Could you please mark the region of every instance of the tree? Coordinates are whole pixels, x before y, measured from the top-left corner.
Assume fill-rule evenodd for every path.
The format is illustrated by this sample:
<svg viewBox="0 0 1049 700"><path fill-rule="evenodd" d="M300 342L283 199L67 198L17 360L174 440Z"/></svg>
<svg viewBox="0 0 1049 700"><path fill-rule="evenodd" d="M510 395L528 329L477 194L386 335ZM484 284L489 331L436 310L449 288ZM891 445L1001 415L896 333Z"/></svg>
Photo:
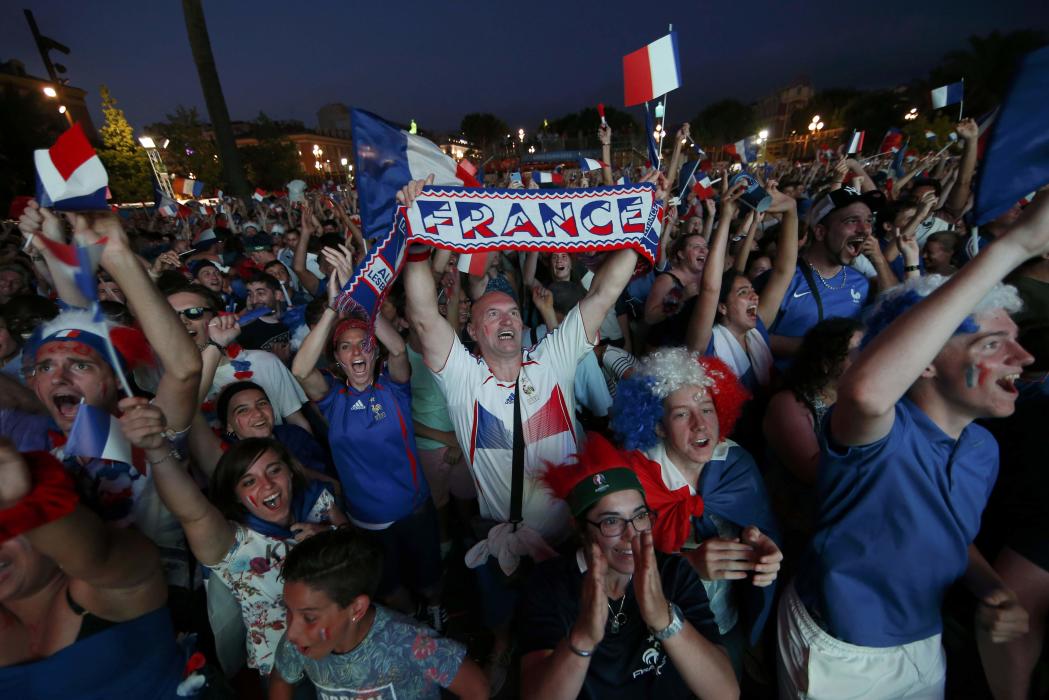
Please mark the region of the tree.
<svg viewBox="0 0 1049 700"><path fill-rule="evenodd" d="M567 139L575 139L579 148L594 147L599 145L597 134L600 123L600 116L596 108L588 107L578 112L565 115L549 121L547 131L558 134ZM606 120L615 137L632 135L639 129L636 122L628 113L606 106L605 110Z"/></svg>
<svg viewBox="0 0 1049 700"><path fill-rule="evenodd" d="M151 176L151 168L147 155L135 138L133 129L106 86L102 85L99 90L102 101L103 123L99 131L102 144L97 153L104 165L108 174L110 192L115 200L127 202L138 201L152 201L154 197Z"/></svg>
<svg viewBox="0 0 1049 700"><path fill-rule="evenodd" d="M246 198L249 194L249 188L241 166L241 162L213 55L201 0L183 0L182 5L190 46L197 69L209 115L213 126L219 158L230 191L235 195Z"/></svg>
<svg viewBox="0 0 1049 700"><path fill-rule="evenodd" d="M506 134L510 133L507 124L496 116L489 113L471 113L464 116L460 125L460 131L467 140L489 153L506 139Z"/></svg>
<svg viewBox="0 0 1049 700"><path fill-rule="evenodd" d="M257 144L240 147L248 177L255 186L268 190L283 189L289 181L304 176L296 148L293 143L282 138L282 134L287 130L289 123L272 121L261 111L253 126L253 132L257 139Z"/></svg>
<svg viewBox="0 0 1049 700"><path fill-rule="evenodd" d="M716 146L731 143L752 134L756 128L756 118L753 107L733 99L726 99L714 103L703 109L690 123L693 139L698 143Z"/></svg>
<svg viewBox="0 0 1049 700"><path fill-rule="evenodd" d="M12 199L19 195L30 195L34 192L35 175L33 150L50 147L66 127L66 122L51 105L45 105L42 94L37 91L29 94L24 94L11 87L0 90L0 216L6 216Z"/></svg>
<svg viewBox="0 0 1049 700"><path fill-rule="evenodd" d="M964 79L964 107L967 114L975 116L988 112L1002 102L1010 83L1010 79L1024 55L1047 44L1047 37L1042 31L1020 30L1003 35L996 31L982 37L974 36L969 37L969 48L948 53L929 74L929 87L933 88Z"/></svg>
<svg viewBox="0 0 1049 700"><path fill-rule="evenodd" d="M227 190L228 186L222 175L222 168L215 143L209 134L209 126L202 122L196 108L185 108L179 104L173 113L165 115L166 121L153 124L146 127L146 132L156 139L168 139L168 144L163 153L165 164L171 173L187 176L191 173L210 188Z"/></svg>

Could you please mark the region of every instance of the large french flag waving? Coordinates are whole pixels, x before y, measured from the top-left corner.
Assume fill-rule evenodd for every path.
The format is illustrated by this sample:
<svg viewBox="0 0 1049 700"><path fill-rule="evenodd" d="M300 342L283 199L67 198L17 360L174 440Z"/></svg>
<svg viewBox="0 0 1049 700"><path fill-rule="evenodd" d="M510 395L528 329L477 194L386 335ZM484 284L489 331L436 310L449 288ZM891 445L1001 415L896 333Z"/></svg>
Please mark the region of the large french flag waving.
<svg viewBox="0 0 1049 700"><path fill-rule="evenodd" d="M366 239L371 241L388 235L397 208L396 193L411 180L422 179L433 173L436 185L465 186L462 178L457 175L457 163L430 141L400 128L367 111L353 108L351 118L352 134L356 152L358 190L363 231Z"/></svg>
<svg viewBox="0 0 1049 700"><path fill-rule="evenodd" d="M78 211L109 210L106 200L108 176L101 161L87 139L78 122L59 137L52 148L36 150L34 156L37 178L36 199L42 206L61 211Z"/></svg>
<svg viewBox="0 0 1049 700"><path fill-rule="evenodd" d="M676 32L671 31L669 34L623 57L625 106L631 106L646 102L680 87L681 79Z"/></svg>

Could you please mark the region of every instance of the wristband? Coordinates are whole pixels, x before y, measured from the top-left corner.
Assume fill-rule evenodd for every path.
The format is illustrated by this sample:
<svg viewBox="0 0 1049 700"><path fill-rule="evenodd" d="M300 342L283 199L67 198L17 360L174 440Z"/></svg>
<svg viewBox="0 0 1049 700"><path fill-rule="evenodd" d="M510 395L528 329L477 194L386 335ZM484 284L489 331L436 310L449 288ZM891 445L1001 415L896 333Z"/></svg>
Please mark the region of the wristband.
<svg viewBox="0 0 1049 700"><path fill-rule="evenodd" d="M428 261L430 257L430 250L427 246L420 245L410 248L405 259L409 262L415 262Z"/></svg>
<svg viewBox="0 0 1049 700"><path fill-rule="evenodd" d="M48 452L27 452L22 455L27 462L33 482L33 487L19 502L12 507L0 510L0 543L48 523L58 520L72 513L79 500L71 478L60 461Z"/></svg>
<svg viewBox="0 0 1049 700"><path fill-rule="evenodd" d="M921 268L917 265L909 265L904 267L904 272L919 271L920 269Z"/></svg>
<svg viewBox="0 0 1049 700"><path fill-rule="evenodd" d="M209 338L205 346L205 350L209 346L214 346L219 350L220 354L225 355L226 351L226 347L213 340L213 339Z"/></svg>
<svg viewBox="0 0 1049 700"><path fill-rule="evenodd" d="M592 656L594 650L585 651L577 648L572 643L570 637L566 637L566 643L571 652L580 657L584 658L588 658Z"/></svg>

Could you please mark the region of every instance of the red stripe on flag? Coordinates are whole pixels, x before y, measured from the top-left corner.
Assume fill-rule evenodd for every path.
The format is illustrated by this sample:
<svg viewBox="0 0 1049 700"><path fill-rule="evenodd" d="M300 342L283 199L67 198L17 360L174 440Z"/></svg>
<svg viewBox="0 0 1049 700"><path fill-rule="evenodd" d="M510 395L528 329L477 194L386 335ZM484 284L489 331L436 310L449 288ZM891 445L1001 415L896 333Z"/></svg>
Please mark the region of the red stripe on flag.
<svg viewBox="0 0 1049 700"><path fill-rule="evenodd" d="M42 242L52 255L59 261L68 266L79 268L79 260L74 246L53 241L41 234L37 239Z"/></svg>
<svg viewBox="0 0 1049 700"><path fill-rule="evenodd" d="M96 155L95 151L88 141L79 122L75 124L60 136L49 150L49 155L56 169L63 178L68 180L75 171L88 160Z"/></svg>
<svg viewBox="0 0 1049 700"><path fill-rule="evenodd" d="M653 99L652 89L652 80L648 49L648 45L623 57L624 85L624 94L625 106L631 106Z"/></svg>

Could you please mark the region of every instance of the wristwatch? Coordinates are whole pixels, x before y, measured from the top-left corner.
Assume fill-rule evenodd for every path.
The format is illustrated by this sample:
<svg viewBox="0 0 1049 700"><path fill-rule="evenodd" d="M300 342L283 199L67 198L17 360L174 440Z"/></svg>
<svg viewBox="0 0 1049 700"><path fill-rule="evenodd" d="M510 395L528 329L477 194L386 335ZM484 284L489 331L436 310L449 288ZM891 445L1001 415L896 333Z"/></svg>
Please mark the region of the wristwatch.
<svg viewBox="0 0 1049 700"><path fill-rule="evenodd" d="M684 622L683 614L678 606L673 603L668 603L668 609L671 619L669 624L663 629L658 631L651 628L649 630L655 639L661 642L666 640L675 635L683 628Z"/></svg>

